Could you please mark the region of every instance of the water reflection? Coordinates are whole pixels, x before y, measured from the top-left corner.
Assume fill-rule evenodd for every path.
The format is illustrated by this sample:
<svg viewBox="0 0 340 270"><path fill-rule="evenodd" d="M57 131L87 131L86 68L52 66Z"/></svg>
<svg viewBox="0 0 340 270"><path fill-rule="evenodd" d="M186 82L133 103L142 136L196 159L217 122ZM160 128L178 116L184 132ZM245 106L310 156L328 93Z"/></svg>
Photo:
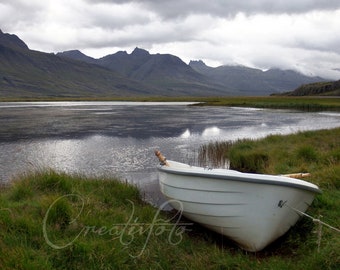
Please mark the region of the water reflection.
<svg viewBox="0 0 340 270"><path fill-rule="evenodd" d="M221 131L221 129L215 126L213 127L209 127L203 130L205 131L202 132L202 136L205 137L215 137L220 135Z"/></svg>
<svg viewBox="0 0 340 270"><path fill-rule="evenodd" d="M191 133L189 129L186 129L185 132L183 132L180 136L180 138L185 138L183 139L188 138L191 136Z"/></svg>

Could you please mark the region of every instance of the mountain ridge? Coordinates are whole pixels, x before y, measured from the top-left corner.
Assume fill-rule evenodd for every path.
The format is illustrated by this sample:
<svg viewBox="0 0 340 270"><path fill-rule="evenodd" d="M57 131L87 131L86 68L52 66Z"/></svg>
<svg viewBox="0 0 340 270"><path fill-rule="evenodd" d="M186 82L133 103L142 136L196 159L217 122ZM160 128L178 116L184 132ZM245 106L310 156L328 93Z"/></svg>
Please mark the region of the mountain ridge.
<svg viewBox="0 0 340 270"><path fill-rule="evenodd" d="M267 95L280 92L286 92L295 88L302 84L314 82L324 79L317 77L308 77L294 71L270 70L266 71L240 66L221 66L216 68L205 65L203 61L191 61L188 65L177 56L169 54L151 54L146 50L137 47L129 54L125 51L121 51L96 59L88 56L77 50L70 50L54 54L30 50L23 40L15 35L5 34L0 29L0 93L2 97L35 97L40 96L59 97L134 96L144 95L149 96L208 96Z"/></svg>
<svg viewBox="0 0 340 270"><path fill-rule="evenodd" d="M155 77L162 77L163 82L167 81L167 77L174 77L173 72L177 69L167 70L168 73L158 74L155 72L162 68L157 66L158 62L155 60L158 56L164 58L171 56L178 60L177 70L178 70L176 79L179 79L184 74L193 82L197 84L208 84L219 90L223 95L227 92L232 95L269 95L275 93L286 92L288 88L290 91L303 84L315 82L324 81L326 80L320 77L310 77L294 71L290 70L271 69L264 71L259 69L236 65L232 66L224 65L217 67L209 67L201 60L191 60L187 66L179 57L167 54L151 54L145 50L137 47L129 54L125 51L120 51L97 59L97 64L107 67L112 70L134 79L150 83L157 83ZM150 75L152 65L149 61L154 61L153 66L153 71L157 76ZM188 65L191 69L186 69ZM145 69L150 70L147 73ZM139 54L138 58L134 57ZM191 72L196 71L196 73Z"/></svg>
<svg viewBox="0 0 340 270"><path fill-rule="evenodd" d="M264 71L260 69L253 68L237 65L232 66L224 65L213 68L206 65L201 59L197 61L190 61L189 65L193 67L196 71L209 77L214 80L218 81L224 85L227 85L233 89L237 89L239 91L248 93L250 88L255 92L267 93L267 95L286 91L285 89L294 89L298 86L303 84L315 82L324 81L324 79L320 77L309 77L297 72L290 70L271 69Z"/></svg>
<svg viewBox="0 0 340 270"><path fill-rule="evenodd" d="M26 43L22 41L19 37L13 34L5 33L4 34L0 28L0 44L2 44L4 46L12 48L17 48L22 49L29 50L29 48Z"/></svg>
<svg viewBox="0 0 340 270"><path fill-rule="evenodd" d="M78 97L119 96L151 95L157 90L138 82L123 77L103 67L77 60L62 58L56 55L27 49L23 46L18 46L9 44L3 35L0 39L0 97L5 98L70 97Z"/></svg>

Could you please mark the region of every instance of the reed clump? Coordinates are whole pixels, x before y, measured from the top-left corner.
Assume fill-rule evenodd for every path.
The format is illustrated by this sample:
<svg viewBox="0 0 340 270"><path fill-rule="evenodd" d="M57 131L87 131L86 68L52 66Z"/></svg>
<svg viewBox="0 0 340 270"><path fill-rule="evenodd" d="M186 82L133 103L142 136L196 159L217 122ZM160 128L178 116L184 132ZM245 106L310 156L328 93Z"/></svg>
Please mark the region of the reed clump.
<svg viewBox="0 0 340 270"><path fill-rule="evenodd" d="M230 148L232 147L233 143L228 141L224 142L220 142L216 141L218 142L210 142L209 144L201 145L198 152L198 160L199 166L206 167L213 167L228 168L229 166L229 162L226 156L226 153L229 152Z"/></svg>

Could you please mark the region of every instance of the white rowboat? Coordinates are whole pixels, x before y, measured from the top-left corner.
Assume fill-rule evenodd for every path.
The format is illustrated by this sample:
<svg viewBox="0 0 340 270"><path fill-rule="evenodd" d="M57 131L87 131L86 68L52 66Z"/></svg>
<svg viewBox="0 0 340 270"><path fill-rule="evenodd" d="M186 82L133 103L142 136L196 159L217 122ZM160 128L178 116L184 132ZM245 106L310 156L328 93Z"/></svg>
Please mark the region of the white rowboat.
<svg viewBox="0 0 340 270"><path fill-rule="evenodd" d="M218 169L211 169L193 166L173 161L166 161L159 151L155 151L161 162L158 167L160 190L168 198L171 205L189 219L226 236L234 241L243 249L253 252L259 251L284 234L297 222L300 216L297 211L304 213L311 204L316 194L321 193L320 189L315 184L285 176L243 173L234 170Z"/></svg>

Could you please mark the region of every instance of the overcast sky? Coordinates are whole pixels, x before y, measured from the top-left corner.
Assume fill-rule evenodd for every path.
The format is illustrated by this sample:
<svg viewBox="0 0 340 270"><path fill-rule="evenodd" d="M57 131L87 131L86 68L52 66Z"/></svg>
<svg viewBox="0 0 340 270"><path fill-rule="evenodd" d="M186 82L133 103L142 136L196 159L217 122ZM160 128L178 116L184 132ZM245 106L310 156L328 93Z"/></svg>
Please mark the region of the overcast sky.
<svg viewBox="0 0 340 270"><path fill-rule="evenodd" d="M4 32L18 35L32 49L47 52L58 52L73 49L77 49L90 56L97 58L123 50L129 53L136 47L144 48L152 53L168 53L176 55L186 62L200 59L210 66L239 64L264 69L272 68L293 69L309 75L316 75L332 79L340 79L340 0L334 0L163 0L11 0L0 0L0 29Z"/></svg>

